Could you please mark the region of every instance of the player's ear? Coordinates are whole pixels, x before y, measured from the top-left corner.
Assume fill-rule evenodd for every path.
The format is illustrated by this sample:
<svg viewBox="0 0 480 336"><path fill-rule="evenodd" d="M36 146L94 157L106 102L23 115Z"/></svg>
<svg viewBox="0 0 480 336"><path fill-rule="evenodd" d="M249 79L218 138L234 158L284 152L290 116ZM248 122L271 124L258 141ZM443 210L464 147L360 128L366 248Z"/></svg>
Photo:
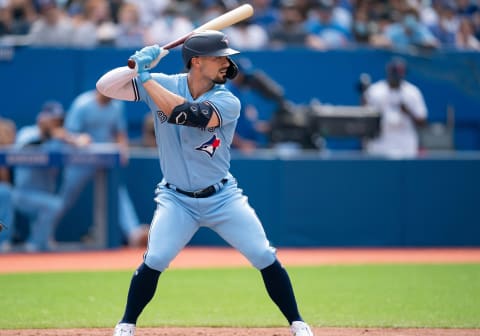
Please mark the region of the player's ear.
<svg viewBox="0 0 480 336"><path fill-rule="evenodd" d="M192 57L190 61L191 67L194 66L198 65L199 63L199 57Z"/></svg>

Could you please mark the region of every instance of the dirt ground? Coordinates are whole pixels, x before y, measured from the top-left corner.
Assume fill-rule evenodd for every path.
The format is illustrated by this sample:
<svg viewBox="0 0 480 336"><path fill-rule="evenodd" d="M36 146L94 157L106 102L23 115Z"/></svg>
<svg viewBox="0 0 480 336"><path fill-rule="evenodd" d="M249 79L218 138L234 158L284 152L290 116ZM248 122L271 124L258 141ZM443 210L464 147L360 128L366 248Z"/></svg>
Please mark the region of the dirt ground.
<svg viewBox="0 0 480 336"><path fill-rule="evenodd" d="M397 263L480 263L480 248L470 248L468 249L278 249L278 255L283 264L287 266L346 264ZM117 250L34 254L10 254L0 255L0 273L67 271L92 270L134 270L142 260L143 249L122 248ZM188 247L171 263L170 268L218 267L249 266L248 261L235 250L228 248L203 248ZM414 329L401 328L397 329L375 328L342 328L316 327L314 331L315 336L476 336L480 336L480 329L430 329L426 328ZM161 327L157 328L138 328L136 336L254 336L289 336L288 328L185 328ZM5 330L0 328L0 336L110 336L113 328L67 329L37 329Z"/></svg>
<svg viewBox="0 0 480 336"><path fill-rule="evenodd" d="M177 328L169 327L167 328L137 328L136 336L290 336L288 328ZM369 329L361 328L313 328L314 335L317 336L480 336L480 330L466 329L399 329L373 328ZM0 330L2 336L112 336L112 329L104 328L92 328L90 329L58 329L14 330Z"/></svg>

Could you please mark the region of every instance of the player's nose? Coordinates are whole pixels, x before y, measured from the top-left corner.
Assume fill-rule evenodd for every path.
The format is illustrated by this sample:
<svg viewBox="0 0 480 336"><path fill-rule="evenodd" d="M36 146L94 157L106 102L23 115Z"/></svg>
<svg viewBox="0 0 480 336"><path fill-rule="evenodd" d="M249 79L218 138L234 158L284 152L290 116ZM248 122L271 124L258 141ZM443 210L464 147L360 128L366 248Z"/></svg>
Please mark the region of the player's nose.
<svg viewBox="0 0 480 336"><path fill-rule="evenodd" d="M229 66L230 64L230 63L227 56L222 56L221 59L222 66Z"/></svg>

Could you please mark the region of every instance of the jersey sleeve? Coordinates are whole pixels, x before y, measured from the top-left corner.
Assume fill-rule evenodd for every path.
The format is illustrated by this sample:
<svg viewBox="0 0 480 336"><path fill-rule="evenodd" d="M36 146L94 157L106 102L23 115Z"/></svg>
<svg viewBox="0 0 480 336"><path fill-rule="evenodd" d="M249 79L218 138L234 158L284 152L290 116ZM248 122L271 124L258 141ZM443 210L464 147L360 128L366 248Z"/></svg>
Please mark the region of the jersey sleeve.
<svg viewBox="0 0 480 336"><path fill-rule="evenodd" d="M135 95L135 101L142 101L148 104L149 106L154 105L153 101L148 94L144 88L142 84L138 78L134 78L132 81L134 89ZM165 88L170 91L177 93L177 89L173 77L160 73L151 73L152 79L153 79Z"/></svg>
<svg viewBox="0 0 480 336"><path fill-rule="evenodd" d="M214 106L218 114L220 121L220 127L227 124L234 122L239 119L241 106L240 100L229 91L225 89L216 91L209 100Z"/></svg>

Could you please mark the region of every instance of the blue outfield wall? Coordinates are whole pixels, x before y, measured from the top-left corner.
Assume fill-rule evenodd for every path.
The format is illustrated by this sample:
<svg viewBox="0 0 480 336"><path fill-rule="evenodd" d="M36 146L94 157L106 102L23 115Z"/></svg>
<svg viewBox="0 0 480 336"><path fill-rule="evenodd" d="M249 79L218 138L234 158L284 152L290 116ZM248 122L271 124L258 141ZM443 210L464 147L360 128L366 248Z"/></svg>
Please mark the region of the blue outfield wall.
<svg viewBox="0 0 480 336"><path fill-rule="evenodd" d="M85 50L29 48L22 47L6 52L0 48L0 115L14 119L19 126L32 123L41 105L45 100L53 99L60 100L67 108L75 97L82 92L93 88L98 78L111 68L125 65L127 59L135 50L104 48ZM383 50L357 49L322 52L303 49L290 49L281 51L268 51L246 52L235 57L249 57L256 68L263 70L285 88L285 98L296 104L307 104L314 98L325 104L344 105L358 105L359 99L356 84L361 73L369 73L374 81L384 77L384 65L394 53ZM480 53L470 52L444 52L420 55L402 55L409 63L407 79L418 85L424 93L429 111L429 121L445 121L447 106L451 105L455 109L456 115L455 143L457 149L465 150L480 149ZM146 112L146 104L127 103L130 137L138 137L141 129L141 123ZM180 72L183 68L179 49L174 49L158 66L159 70L168 73Z"/></svg>
<svg viewBox="0 0 480 336"><path fill-rule="evenodd" d="M271 153L247 157L235 155L232 161L231 170L263 223L272 244L279 247L392 247L475 246L480 246L480 152L406 160L388 160L368 158L357 155L334 158L317 155L302 155L287 158ZM150 223L155 209L154 194L155 186L162 178L155 152L133 152L128 166L115 171L116 177L126 182L141 223ZM59 241L76 241L84 239L91 233L93 213L92 194L94 190L91 183L83 192L76 206L70 210L57 228L56 236ZM190 245L226 245L223 241L210 230L202 228L193 238ZM120 229L112 227L111 240L119 239Z"/></svg>
<svg viewBox="0 0 480 336"><path fill-rule="evenodd" d="M465 155L447 158L435 157L412 160L387 160L356 157L329 159L307 156L284 158L268 155L251 157L234 157L231 169L262 221L272 243L277 246L368 247L457 246L480 246L480 175L480 155ZM151 220L155 206L153 199L155 185L161 180L158 160L153 157L133 156L124 176L141 220L147 223ZM208 229L201 229L192 241L191 245L226 245L223 241ZM138 172L142 172L142 178L138 178Z"/></svg>

